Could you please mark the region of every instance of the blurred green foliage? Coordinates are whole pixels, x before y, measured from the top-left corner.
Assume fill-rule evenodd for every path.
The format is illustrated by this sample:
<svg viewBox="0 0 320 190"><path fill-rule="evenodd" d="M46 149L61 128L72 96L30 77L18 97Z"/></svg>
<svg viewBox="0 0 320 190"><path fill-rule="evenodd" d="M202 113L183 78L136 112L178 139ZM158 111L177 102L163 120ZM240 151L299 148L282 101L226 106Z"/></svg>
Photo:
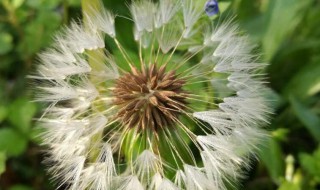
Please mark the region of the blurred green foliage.
<svg viewBox="0 0 320 190"><path fill-rule="evenodd" d="M314 0L280 0L282 1L273 0L247 1L244 0L240 1L235 1L233 5L236 11L244 29L248 31L254 40L261 44L261 48L263 53L262 57L270 64L267 71L271 88L274 90L273 96L275 108L275 113L271 125L271 138L266 146L262 147L260 154L261 161L252 175L244 189L268 189L291 190L313 190L320 189L319 176L319 170L320 160L318 156L320 137L320 58L320 1ZM265 169L268 173L266 177Z"/></svg>
<svg viewBox="0 0 320 190"><path fill-rule="evenodd" d="M72 13L79 14L80 3L76 1L52 0L1 0L0 3L0 175L0 189L19 190L46 189L52 189L44 170L44 167L40 164L43 156L39 147L38 133L33 126L34 124L33 118L38 116L40 110L38 105L31 101L28 89L29 84L26 75L33 69L33 65L36 61L36 53L40 52L46 46L51 43L54 32L58 30L60 26L68 21L68 15Z"/></svg>
<svg viewBox="0 0 320 190"><path fill-rule="evenodd" d="M262 52L261 58L270 64L267 70L269 85L273 90L270 96L275 107L275 112L269 128L271 137L261 149L259 153L260 162L254 161L253 168L248 175L237 188L251 190L320 190L320 184L320 41L320 0L219 0L225 8L237 16L241 26L259 46ZM37 60L36 54L52 42L52 36L63 24L67 24L71 19L80 16L80 0L0 0L0 175L0 190L28 190L53 189L41 163L44 157L39 146L41 142L38 138L39 131L35 130L33 118L40 117L40 106L30 101L31 99L26 76L33 68ZM132 30L132 26L124 18L117 20L117 30L121 40L128 49L134 48L132 36L128 36L126 31ZM104 0L106 7L121 15L129 16L124 0Z"/></svg>

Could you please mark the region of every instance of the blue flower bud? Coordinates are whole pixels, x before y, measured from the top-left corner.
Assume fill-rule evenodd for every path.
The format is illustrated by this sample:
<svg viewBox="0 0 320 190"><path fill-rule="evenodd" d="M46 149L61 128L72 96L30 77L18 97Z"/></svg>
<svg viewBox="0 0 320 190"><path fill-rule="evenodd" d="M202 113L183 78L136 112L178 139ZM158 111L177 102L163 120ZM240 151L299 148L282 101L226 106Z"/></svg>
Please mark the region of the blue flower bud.
<svg viewBox="0 0 320 190"><path fill-rule="evenodd" d="M208 16L212 16L218 13L219 11L218 3L217 0L208 0L205 5L205 11Z"/></svg>

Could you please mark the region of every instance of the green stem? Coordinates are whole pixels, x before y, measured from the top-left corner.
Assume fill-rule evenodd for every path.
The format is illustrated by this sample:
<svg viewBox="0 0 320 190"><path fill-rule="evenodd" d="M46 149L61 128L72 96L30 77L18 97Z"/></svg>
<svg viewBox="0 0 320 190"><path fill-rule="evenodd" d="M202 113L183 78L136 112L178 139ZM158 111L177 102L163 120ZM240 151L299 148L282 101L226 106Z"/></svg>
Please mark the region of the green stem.
<svg viewBox="0 0 320 190"><path fill-rule="evenodd" d="M68 1L63 1L63 11L64 9L63 14L63 23L66 24L68 23L69 13L68 11L69 5Z"/></svg>

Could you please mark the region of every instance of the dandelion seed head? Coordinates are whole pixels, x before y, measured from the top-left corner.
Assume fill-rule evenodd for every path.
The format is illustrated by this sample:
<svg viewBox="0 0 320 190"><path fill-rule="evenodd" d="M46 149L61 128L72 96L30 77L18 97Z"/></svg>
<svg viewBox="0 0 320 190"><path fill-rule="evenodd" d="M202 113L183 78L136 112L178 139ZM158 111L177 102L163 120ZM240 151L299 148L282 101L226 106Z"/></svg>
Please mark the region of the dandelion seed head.
<svg viewBox="0 0 320 190"><path fill-rule="evenodd" d="M153 131L157 131L162 128L172 126L175 121L178 117L181 111L186 109L186 99L187 93L181 88L185 84L184 80L177 78L175 71L166 72L165 64L159 68L157 68L156 64L151 64L147 69L144 65L141 71L134 67L132 68L130 73L125 74L116 80L116 84L113 91L113 95L115 99L113 103L119 107L119 111L116 117L121 120L122 125L127 125L128 128L132 128L136 127L139 131L149 128Z"/></svg>
<svg viewBox="0 0 320 190"><path fill-rule="evenodd" d="M262 72L266 64L260 63L260 57L255 52L255 46L251 44L249 37L241 33L234 19L228 19L221 23L217 23L207 18L219 12L217 1L209 0L205 5L205 12L196 0L165 0L155 3L150 0L139 0L128 6L134 26L132 33L137 45L135 50L129 50L122 43L120 34L116 30L117 16L100 6L99 10L91 9L89 13L84 12L84 23L73 22L56 35L53 45L39 55L38 69L28 77L34 79L35 101L44 102L47 106L39 121L43 128L43 144L47 147L49 171L58 182L70 189L85 190L134 189L167 190L226 189L227 184L233 185L243 175L242 168L249 168L250 162L249 157L259 149L259 145L267 136L262 126L268 123L271 110L264 95L267 90ZM109 39L113 49L106 48L104 37ZM220 87L226 92L219 92Z"/></svg>

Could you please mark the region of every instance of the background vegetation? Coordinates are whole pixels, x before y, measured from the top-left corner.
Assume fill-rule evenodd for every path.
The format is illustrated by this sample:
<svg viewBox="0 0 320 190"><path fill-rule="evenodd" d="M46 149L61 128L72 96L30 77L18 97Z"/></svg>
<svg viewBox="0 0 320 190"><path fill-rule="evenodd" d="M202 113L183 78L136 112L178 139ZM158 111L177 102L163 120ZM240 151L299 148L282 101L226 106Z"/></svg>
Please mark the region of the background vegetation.
<svg viewBox="0 0 320 190"><path fill-rule="evenodd" d="M320 53L320 0L315 0L220 0L220 6L226 7L237 15L242 28L248 32L254 41L260 44L263 59L270 64L267 70L269 85L274 91L270 96L274 99L275 113L269 128L272 137L262 149L259 154L260 162L254 162L247 179L244 179L238 188L249 190L320 190L320 184ZM28 82L25 77L34 66L36 59L36 54L52 42L52 36L60 26L69 22L71 18L80 17L80 0L0 0L0 176L0 190L47 190L54 189L47 176L41 161L44 156L40 147L41 141L38 137L39 132L34 127L35 123L33 118L40 115L41 106L32 102L28 90ZM104 0L106 7L119 14L128 16L125 0ZM124 24L119 21L117 27L124 41L133 36L127 36L125 31L131 30L131 26Z"/></svg>

